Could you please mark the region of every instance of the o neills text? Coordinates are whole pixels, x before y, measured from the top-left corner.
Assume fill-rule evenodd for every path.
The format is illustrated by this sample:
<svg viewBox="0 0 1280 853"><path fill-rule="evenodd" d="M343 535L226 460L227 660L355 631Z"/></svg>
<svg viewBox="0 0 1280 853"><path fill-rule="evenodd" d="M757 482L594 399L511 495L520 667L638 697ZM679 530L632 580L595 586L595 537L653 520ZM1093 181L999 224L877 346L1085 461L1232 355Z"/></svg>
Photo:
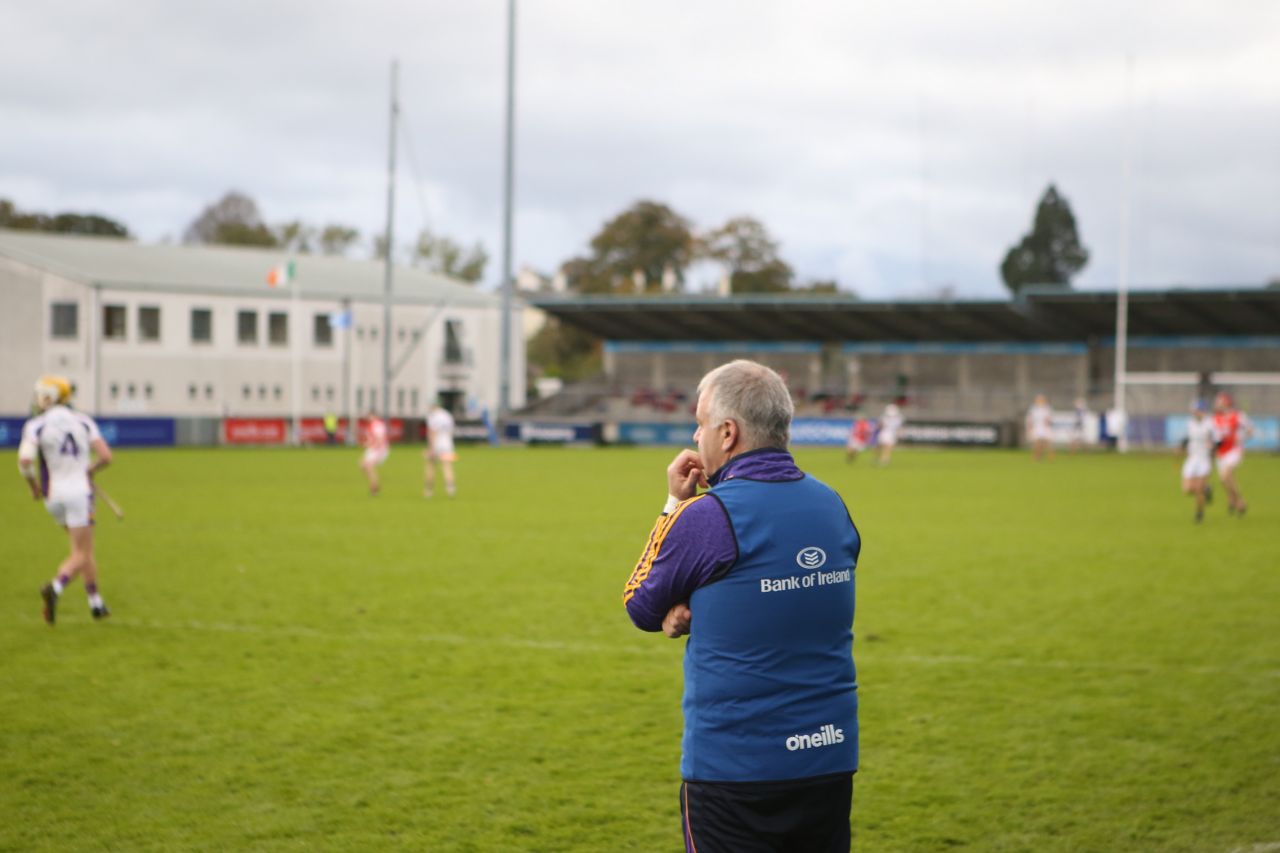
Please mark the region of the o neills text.
<svg viewBox="0 0 1280 853"><path fill-rule="evenodd" d="M785 742L787 750L792 751L823 747L843 743L845 739L843 729L836 727L832 724L827 724L822 726L820 730L811 734L798 734L788 737Z"/></svg>

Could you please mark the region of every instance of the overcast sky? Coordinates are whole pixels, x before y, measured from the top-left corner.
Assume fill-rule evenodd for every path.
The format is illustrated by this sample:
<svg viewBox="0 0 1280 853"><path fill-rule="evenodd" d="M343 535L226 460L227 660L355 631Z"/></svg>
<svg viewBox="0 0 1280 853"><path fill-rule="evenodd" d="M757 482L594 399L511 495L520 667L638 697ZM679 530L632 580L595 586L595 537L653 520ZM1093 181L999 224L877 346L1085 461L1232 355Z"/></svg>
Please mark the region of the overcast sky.
<svg viewBox="0 0 1280 853"><path fill-rule="evenodd" d="M966 297L1000 297L999 263L1008 247L1028 230L1037 198L1050 181L1068 198L1092 258L1075 283L1084 288L1114 287L1121 257L1126 138L1132 139L1131 276L1134 286L1261 284L1280 275L1280 4L1272 0L1128 2L993 0L957 2L747 2L743 0L524 0L519 4L515 263L548 272L580 252L603 221L641 197L666 202L704 228L745 213L765 221L802 279L831 278L867 298L908 298L950 287ZM491 253L490 282L500 274L506 3L502 0L176 3L171 0L0 2L0 193L23 209L95 211L121 220L145 242L177 237L204 206L232 187L255 197L267 221L346 222L368 235L384 227L389 65L398 57L407 141L402 137L396 228L404 240L425 225L466 242L481 240Z"/></svg>

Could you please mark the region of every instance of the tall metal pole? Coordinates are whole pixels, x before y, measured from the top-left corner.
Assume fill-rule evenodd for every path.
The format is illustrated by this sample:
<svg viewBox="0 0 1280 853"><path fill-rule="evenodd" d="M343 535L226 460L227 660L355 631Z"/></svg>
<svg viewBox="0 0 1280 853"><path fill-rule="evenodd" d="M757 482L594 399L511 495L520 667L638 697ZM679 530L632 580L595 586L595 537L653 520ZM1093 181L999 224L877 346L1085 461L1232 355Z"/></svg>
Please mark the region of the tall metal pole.
<svg viewBox="0 0 1280 853"><path fill-rule="evenodd" d="M303 446L302 427L302 408L301 349L303 342L303 329L304 325L300 308L300 285L295 275L286 284L291 288L289 326L291 357L291 389L290 393L293 446ZM293 262L288 262L287 269L293 270Z"/></svg>
<svg viewBox="0 0 1280 853"><path fill-rule="evenodd" d="M86 324L89 330L90 338L90 357L92 361L93 395L93 405L92 410L94 417L100 417L104 414L102 397L101 324L102 303L101 284L95 284L93 288L89 316Z"/></svg>
<svg viewBox="0 0 1280 853"><path fill-rule="evenodd" d="M1115 437L1117 450L1122 453L1128 450L1127 407L1126 400L1128 296L1130 269L1130 211L1131 177L1132 96L1133 58L1131 54L1126 59L1124 133L1123 137L1122 204L1120 227L1119 266L1116 311L1115 374L1115 398L1114 409L1117 415L1116 422L1118 433Z"/></svg>
<svg viewBox="0 0 1280 853"><path fill-rule="evenodd" d="M342 411L346 420L345 443L352 444L356 429L351 404L350 386L351 366L351 332L354 321L351 304L351 300L348 296L342 300L340 309L345 318L342 334L343 355L341 396L342 402Z"/></svg>
<svg viewBox="0 0 1280 853"><path fill-rule="evenodd" d="M511 367L511 309L513 285L512 268L512 227L513 205L514 138L515 60L516 0L508 0L507 82L505 144L504 207L503 240L500 366L499 417L505 419L510 407Z"/></svg>
<svg viewBox="0 0 1280 853"><path fill-rule="evenodd" d="M391 95L387 187L387 216L385 236L385 265L383 311L383 342L381 407L385 417L389 418L391 410L390 401L390 356L392 329L391 324L391 308L393 277L395 170L398 107L398 61L393 60L391 68Z"/></svg>

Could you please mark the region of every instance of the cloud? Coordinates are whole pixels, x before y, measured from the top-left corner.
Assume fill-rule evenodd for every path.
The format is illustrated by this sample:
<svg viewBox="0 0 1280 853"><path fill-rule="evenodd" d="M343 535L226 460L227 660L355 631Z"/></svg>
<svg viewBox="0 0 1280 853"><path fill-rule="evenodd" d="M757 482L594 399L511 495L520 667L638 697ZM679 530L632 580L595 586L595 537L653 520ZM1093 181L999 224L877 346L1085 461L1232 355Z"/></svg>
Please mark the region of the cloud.
<svg viewBox="0 0 1280 853"><path fill-rule="evenodd" d="M1262 282L1280 269L1280 8L1268 2L1165 2L1157 15L1138 5L1092 2L928 4L787 3L527 0L519 5L516 262L548 271L583 248L601 223L637 198L665 200L706 228L742 212L760 217L782 241L784 255L804 278L834 277L868 295L887 297L949 285L968 295L1000 295L997 264L1029 225L1037 196L1054 180L1073 206L1093 259L1077 281L1083 287L1109 287L1117 277L1125 138L1131 121L1133 281L1151 285ZM7 11L13 49L0 53L0 120L15 131L0 135L0 193L31 209L91 209L123 219L146 240L179 234L204 205L232 186L254 195L269 220L349 221L368 235L384 228L389 59L399 56L405 133L401 140L396 231L406 239L423 226L490 247L492 280L500 262L506 3L496 0L463 4L247 2L179 6L148 0L113 6L75 0L56 6L24 3ZM1126 100L1125 54L1136 58Z"/></svg>

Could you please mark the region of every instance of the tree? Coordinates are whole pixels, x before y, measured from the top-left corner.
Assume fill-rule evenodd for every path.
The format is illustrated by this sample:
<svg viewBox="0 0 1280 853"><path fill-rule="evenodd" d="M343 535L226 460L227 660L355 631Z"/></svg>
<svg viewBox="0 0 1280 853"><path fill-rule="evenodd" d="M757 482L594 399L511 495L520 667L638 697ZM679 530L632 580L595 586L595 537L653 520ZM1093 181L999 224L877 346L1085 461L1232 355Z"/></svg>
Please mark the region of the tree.
<svg viewBox="0 0 1280 853"><path fill-rule="evenodd" d="M684 273L694 257L694 240L689 221L664 204L643 199L605 223L590 243L592 254L588 267L581 270L582 292L636 292L638 282L642 291L661 290L664 275L669 270L675 274L678 286L683 284Z"/></svg>
<svg viewBox="0 0 1280 853"><path fill-rule="evenodd" d="M1066 199L1050 184L1038 204L1031 233L1025 235L1019 243L1008 251L1000 268L1001 275L1007 287L1015 297L1027 286L1036 284L1069 285L1071 277L1084 267L1089 257L1089 252L1080 242L1074 216Z"/></svg>
<svg viewBox="0 0 1280 853"><path fill-rule="evenodd" d="M482 244L476 243L469 250L448 237L434 235L425 228L420 233L414 249L413 263L423 265L434 272L472 283L476 283L482 279L489 256Z"/></svg>
<svg viewBox="0 0 1280 853"><path fill-rule="evenodd" d="M703 237L700 242L701 253L706 257L721 262L728 270L732 293L759 293L784 292L791 289L794 276L793 269L778 256L778 244L760 221L748 216L738 216Z"/></svg>
<svg viewBox="0 0 1280 853"><path fill-rule="evenodd" d="M564 278L566 290L579 294L609 293L613 292L613 285L609 276L593 258L579 256L570 259L562 264L560 272Z"/></svg>
<svg viewBox="0 0 1280 853"><path fill-rule="evenodd" d="M11 200L0 198L0 227L56 233L83 234L126 238L130 236L127 227L117 221L95 214L82 214L67 212L50 215L19 211Z"/></svg>
<svg viewBox="0 0 1280 853"><path fill-rule="evenodd" d="M294 220L280 224L271 229L277 244L281 247L300 254L310 254L313 250L313 245L317 235L317 229L299 220Z"/></svg>
<svg viewBox="0 0 1280 853"><path fill-rule="evenodd" d="M359 233L357 229L339 224L329 224L322 229L319 236L319 242L321 250L325 255L343 255L359 240Z"/></svg>
<svg viewBox="0 0 1280 853"><path fill-rule="evenodd" d="M188 227L183 237L184 242L193 243L274 246L279 245L276 237L263 222L255 201L246 195L235 191L230 191L218 201L206 207L202 212Z"/></svg>
<svg viewBox="0 0 1280 853"><path fill-rule="evenodd" d="M556 317L548 317L547 321L539 331L528 340L526 352L528 365L542 376L555 377L571 382L587 378L600 372L602 365L601 344L598 338L576 327L564 324Z"/></svg>
<svg viewBox="0 0 1280 853"><path fill-rule="evenodd" d="M807 284L794 287L793 290L797 292L816 294L836 294L840 293L840 289L835 279L818 279L808 282ZM845 296L854 296L853 292L846 292Z"/></svg>

